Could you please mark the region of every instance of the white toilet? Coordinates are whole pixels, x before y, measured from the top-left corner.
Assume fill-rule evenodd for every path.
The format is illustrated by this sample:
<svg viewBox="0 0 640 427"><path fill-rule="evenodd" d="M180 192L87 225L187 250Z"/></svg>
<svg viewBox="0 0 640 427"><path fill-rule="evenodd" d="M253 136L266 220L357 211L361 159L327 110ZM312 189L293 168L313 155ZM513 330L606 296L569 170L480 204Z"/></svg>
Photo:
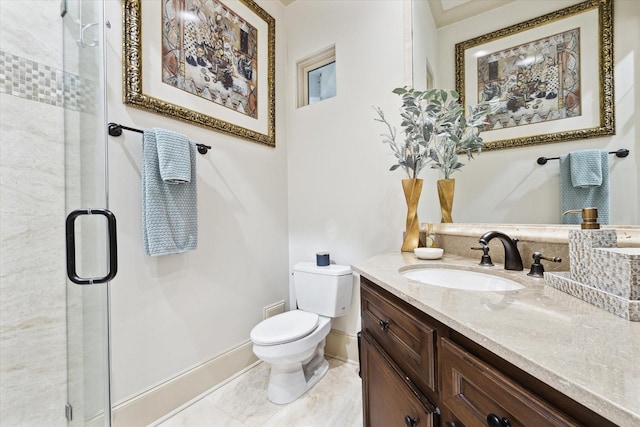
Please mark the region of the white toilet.
<svg viewBox="0 0 640 427"><path fill-rule="evenodd" d="M270 365L270 375L267 396L270 401L279 404L284 404L294 401L317 383L328 370L328 363L324 357L325 340L331 328L331 318L343 316L348 313L351 301L352 289L352 273L350 267L332 264L322 267L310 262L302 262L294 265L294 285L298 309L283 313L264 320L254 327L250 334L255 355Z"/></svg>

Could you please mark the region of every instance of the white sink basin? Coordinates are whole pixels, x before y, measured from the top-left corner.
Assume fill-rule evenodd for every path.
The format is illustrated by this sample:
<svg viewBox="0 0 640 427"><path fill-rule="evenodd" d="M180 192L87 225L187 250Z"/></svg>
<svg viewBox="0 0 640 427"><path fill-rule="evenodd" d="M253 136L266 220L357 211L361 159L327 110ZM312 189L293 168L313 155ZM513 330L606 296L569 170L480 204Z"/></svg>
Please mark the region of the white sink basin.
<svg viewBox="0 0 640 427"><path fill-rule="evenodd" d="M423 283L442 287L476 291L510 291L524 288L524 286L514 281L501 277L483 273L472 271L441 268L424 268L420 269L411 269L400 273L409 279Z"/></svg>

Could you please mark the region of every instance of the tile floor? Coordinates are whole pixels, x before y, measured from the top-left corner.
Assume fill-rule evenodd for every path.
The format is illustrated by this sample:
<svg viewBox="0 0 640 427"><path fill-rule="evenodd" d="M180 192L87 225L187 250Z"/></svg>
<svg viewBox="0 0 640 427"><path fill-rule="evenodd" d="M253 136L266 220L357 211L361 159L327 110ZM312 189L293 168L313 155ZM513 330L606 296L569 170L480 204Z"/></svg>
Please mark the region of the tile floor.
<svg viewBox="0 0 640 427"><path fill-rule="evenodd" d="M267 401L266 392L269 372L268 365L262 363L202 398L173 416L157 425L159 427L307 427L362 427L361 385L357 365L328 357L330 369L322 380L306 394L288 405L277 405Z"/></svg>

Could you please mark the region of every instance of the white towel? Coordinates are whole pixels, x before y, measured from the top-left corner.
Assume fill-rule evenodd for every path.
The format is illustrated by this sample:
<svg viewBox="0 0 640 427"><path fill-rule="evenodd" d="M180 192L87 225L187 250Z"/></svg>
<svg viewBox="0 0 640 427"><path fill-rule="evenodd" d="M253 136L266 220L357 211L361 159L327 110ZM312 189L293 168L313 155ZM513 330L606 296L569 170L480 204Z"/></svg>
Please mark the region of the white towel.
<svg viewBox="0 0 640 427"><path fill-rule="evenodd" d="M195 143L181 135L155 128L143 131L142 192L142 200L143 242L146 254L152 256L180 253L197 248L197 203ZM163 181L160 167L159 152L165 159L163 165L168 167L165 173L170 182ZM171 151L177 151L179 160L167 158ZM188 157L180 154L187 148ZM188 181L185 180L185 171L189 172Z"/></svg>

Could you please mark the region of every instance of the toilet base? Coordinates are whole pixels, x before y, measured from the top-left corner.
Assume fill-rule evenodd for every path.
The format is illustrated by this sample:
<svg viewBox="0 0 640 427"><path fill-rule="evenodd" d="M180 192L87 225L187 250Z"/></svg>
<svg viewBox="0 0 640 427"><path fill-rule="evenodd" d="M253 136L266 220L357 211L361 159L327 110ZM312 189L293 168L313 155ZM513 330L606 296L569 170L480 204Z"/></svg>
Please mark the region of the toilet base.
<svg viewBox="0 0 640 427"><path fill-rule="evenodd" d="M302 395L320 381L329 369L329 365L326 359L323 358L314 370L303 369L298 363L298 367L286 366L271 366L270 378L267 392L267 396L270 401L277 404L286 404L292 402Z"/></svg>
<svg viewBox="0 0 640 427"><path fill-rule="evenodd" d="M294 341L276 345L261 345L254 343L253 350L255 355L270 366L270 376L267 391L267 396L270 401L277 404L286 404L295 400L316 384L328 371L328 363L323 355L327 336L331 327L331 319L319 315L318 326L312 333L300 339Z"/></svg>

